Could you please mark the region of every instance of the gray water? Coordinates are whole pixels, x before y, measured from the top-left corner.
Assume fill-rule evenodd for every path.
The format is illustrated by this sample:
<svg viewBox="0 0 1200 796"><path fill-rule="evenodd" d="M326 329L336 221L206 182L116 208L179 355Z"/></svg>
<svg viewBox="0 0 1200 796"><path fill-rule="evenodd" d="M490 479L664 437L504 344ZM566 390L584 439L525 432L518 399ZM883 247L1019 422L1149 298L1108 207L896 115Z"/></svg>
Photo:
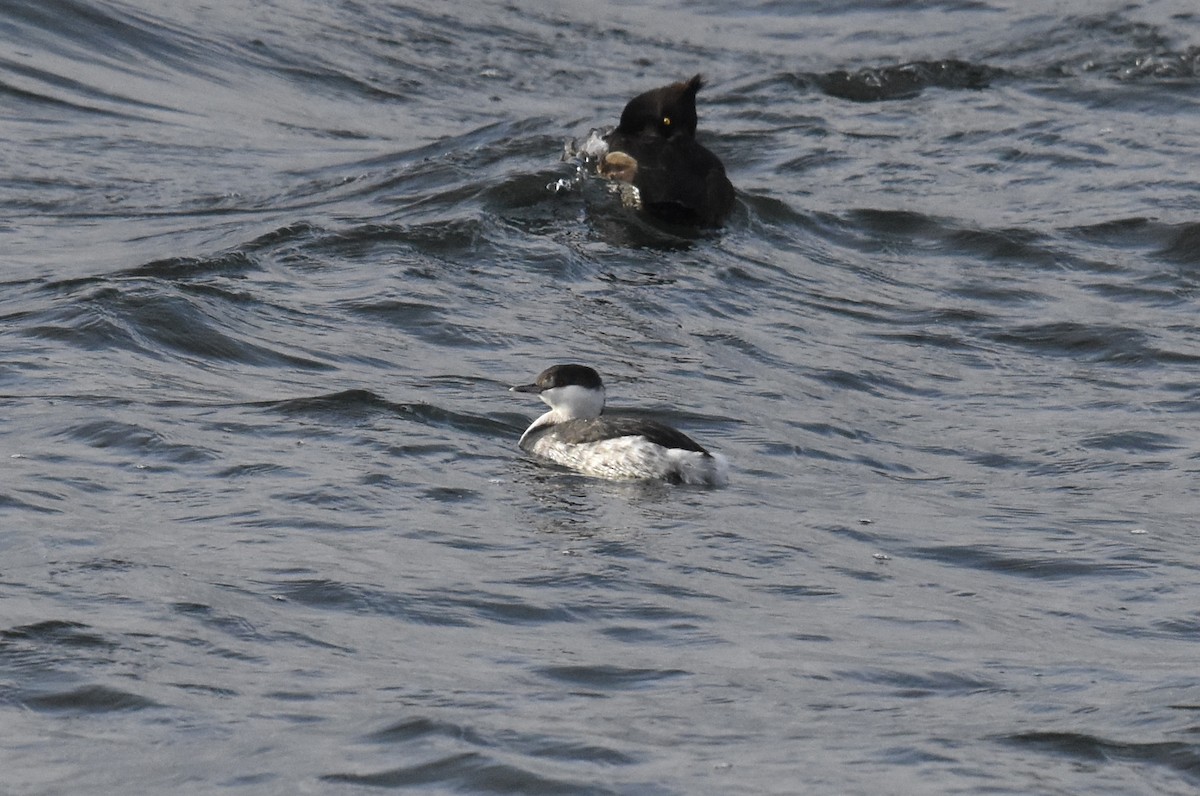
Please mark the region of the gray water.
<svg viewBox="0 0 1200 796"><path fill-rule="evenodd" d="M0 793L310 793L717 794L1186 794L1200 786L1200 489L1200 12L1189 2L969 2L448 4L294 0L192 4L2 0L0 17ZM692 236L635 218L562 154L565 143L615 119L630 96L701 71L700 132L739 188L736 211L724 230ZM505 389L562 360L590 363L606 377L611 403L671 423L732 461L733 483L720 490L591 480L525 458L515 442L540 405Z"/></svg>

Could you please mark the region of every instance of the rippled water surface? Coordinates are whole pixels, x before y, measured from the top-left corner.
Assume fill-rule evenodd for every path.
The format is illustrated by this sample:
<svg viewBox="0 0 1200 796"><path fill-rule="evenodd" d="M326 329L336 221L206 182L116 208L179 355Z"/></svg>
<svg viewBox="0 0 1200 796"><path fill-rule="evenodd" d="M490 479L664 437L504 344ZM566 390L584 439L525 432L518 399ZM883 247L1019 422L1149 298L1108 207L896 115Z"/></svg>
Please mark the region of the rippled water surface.
<svg viewBox="0 0 1200 796"><path fill-rule="evenodd" d="M443 4L298 0L189 4L7 0L0 10L0 259L0 766L5 794L122 793L354 794L418 788L427 793L764 794L822 793L1187 794L1200 787L1200 313L1200 14L1192 2L972 2ZM515 442L539 406L505 389L557 361L586 361L606 375L611 402L676 425L732 461L733 483L717 490L589 480L525 459ZM566 143L615 120L633 94L701 71L700 132L739 188L735 214L722 231L698 234L646 224L563 154Z"/></svg>

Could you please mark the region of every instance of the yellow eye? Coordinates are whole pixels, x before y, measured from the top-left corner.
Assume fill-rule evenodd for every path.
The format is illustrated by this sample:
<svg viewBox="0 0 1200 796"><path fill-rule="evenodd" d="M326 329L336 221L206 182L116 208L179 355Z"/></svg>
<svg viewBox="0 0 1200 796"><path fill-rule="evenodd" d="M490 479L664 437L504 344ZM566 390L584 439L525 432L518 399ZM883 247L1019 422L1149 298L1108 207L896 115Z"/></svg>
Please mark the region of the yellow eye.
<svg viewBox="0 0 1200 796"><path fill-rule="evenodd" d="M662 120L662 124L665 126L669 126L671 124L671 120L670 117L664 117Z"/></svg>

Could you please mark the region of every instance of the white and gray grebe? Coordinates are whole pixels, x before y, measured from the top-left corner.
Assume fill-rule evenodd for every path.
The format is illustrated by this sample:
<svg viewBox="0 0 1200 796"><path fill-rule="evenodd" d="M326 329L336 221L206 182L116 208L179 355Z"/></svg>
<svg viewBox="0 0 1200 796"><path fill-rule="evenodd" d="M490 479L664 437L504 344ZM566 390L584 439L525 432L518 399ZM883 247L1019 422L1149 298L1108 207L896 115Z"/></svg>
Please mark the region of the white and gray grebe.
<svg viewBox="0 0 1200 796"><path fill-rule="evenodd" d="M533 422L521 437L519 444L522 450L589 475L613 479L659 479L671 482L717 486L728 482L728 464L723 456L709 451L678 430L654 421L636 417L604 415L605 391L601 377L593 368L577 364L559 364L544 370L532 384L513 386L511 391L537 394L551 409Z"/></svg>

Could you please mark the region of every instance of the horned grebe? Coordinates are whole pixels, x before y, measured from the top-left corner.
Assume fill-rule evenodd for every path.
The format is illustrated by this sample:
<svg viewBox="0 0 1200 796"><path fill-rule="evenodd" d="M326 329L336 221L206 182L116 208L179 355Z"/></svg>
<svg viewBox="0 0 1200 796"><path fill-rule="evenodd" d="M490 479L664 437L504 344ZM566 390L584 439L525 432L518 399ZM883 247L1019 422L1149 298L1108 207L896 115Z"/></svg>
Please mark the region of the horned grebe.
<svg viewBox="0 0 1200 796"><path fill-rule="evenodd" d="M645 92L628 102L622 113L619 126L607 137L608 150L599 163L599 173L615 181L630 183L637 189L637 202L645 212L667 221L711 227L720 225L733 209L735 193L721 162L715 155L695 140L697 126L696 95L704 83L700 74L688 80Z"/></svg>
<svg viewBox="0 0 1200 796"><path fill-rule="evenodd" d="M533 422L520 439L519 446L525 451L589 475L615 479L660 479L675 483L722 485L728 481L728 463L722 455L711 453L681 432L655 421L636 417L603 415L605 392L601 378L593 368L577 364L559 364L544 370L532 384L513 386L511 391L534 393L552 409Z"/></svg>

